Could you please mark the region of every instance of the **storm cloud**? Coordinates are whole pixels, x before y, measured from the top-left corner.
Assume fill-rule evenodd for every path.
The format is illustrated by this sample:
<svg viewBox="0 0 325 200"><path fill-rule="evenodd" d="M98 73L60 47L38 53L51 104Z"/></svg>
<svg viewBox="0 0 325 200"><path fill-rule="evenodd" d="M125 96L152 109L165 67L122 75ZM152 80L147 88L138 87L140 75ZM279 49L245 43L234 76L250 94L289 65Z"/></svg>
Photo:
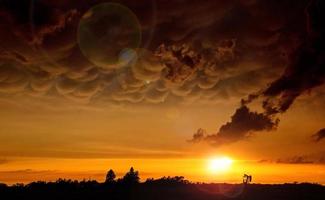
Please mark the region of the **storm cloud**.
<svg viewBox="0 0 325 200"><path fill-rule="evenodd" d="M233 116L231 117L231 121L221 126L218 132L219 133L207 135L200 128L197 133L193 137L192 142L207 141L214 145L221 145L227 143L236 142L236 141L249 138L254 132L259 131L270 131L276 129L278 124L278 120L273 120L268 116L262 113L253 112L249 110L249 108L244 105L237 109Z"/></svg>
<svg viewBox="0 0 325 200"><path fill-rule="evenodd" d="M60 98L77 103L93 105L106 104L166 104L170 105L189 104L215 104L219 102L243 100L229 122L221 126L216 134L198 134L196 138L203 138L217 144L236 141L249 137L257 131L268 131L276 129L279 122L278 114L286 112L298 97L324 83L324 26L324 2L315 0L301 0L293 2L289 0L279 2L263 1L204 1L192 0L188 3L176 0L168 3L162 0L153 2L125 0L118 2L136 15L142 40L137 48L120 52L123 65L113 68L106 68L110 63L99 65L93 61L98 55L85 55L78 39L78 30L80 20L90 15L88 10L107 1L51 1L31 1L5 0L0 2L0 98L9 98L18 94L34 98L44 97ZM256 99L262 99L262 112L250 111L249 104ZM93 31L97 34L112 33L103 30L95 25ZM101 50L88 48L87 52L101 54ZM121 35L129 33L124 30Z"/></svg>
<svg viewBox="0 0 325 200"><path fill-rule="evenodd" d="M289 56L290 60L288 66L280 78L271 83L269 87L263 91L261 95L266 98L263 103L263 107L267 113L271 114L282 113L288 110L296 98L318 86L323 85L325 81L325 70L324 66L325 62L325 53L324 36L325 32L324 27L324 23L321 19L325 17L323 12L321 10L325 8L324 2L314 0L310 1L305 11L306 21L306 34L304 40L297 44L297 48L290 53Z"/></svg>
<svg viewBox="0 0 325 200"><path fill-rule="evenodd" d="M282 75L271 83L266 88L254 93L249 94L248 97L241 100L242 106L237 109L229 122L221 126L217 134L213 134L204 136L200 133L193 136L193 142L202 137L213 144L220 144L233 142L248 137L252 132L261 131L268 131L276 128L279 122L276 118L277 114L286 112L298 97L319 86L323 85L325 80L325 66L324 23L321 19L325 17L322 11L325 7L324 1L313 0L308 2L305 10L301 15L305 21L305 28L301 30L303 34L297 40L294 45L290 47L286 47L286 51L284 54L287 59L287 66ZM254 101L259 98L263 100L261 106L263 109L262 113L251 112L246 105ZM324 136L323 131L321 130L314 135L316 141L320 141Z"/></svg>
<svg viewBox="0 0 325 200"><path fill-rule="evenodd" d="M22 2L5 0L1 2L0 12L1 20L0 36L1 40L0 53L1 68L7 68L0 70L1 77L6 77L10 74L11 78L0 78L1 96L21 94L34 97L48 96L70 100L76 102L91 104L98 102L132 104L152 104L205 103L214 104L219 101L241 98L260 89L278 77L290 60L287 55L290 50L296 48L296 42L300 43L303 25L299 25L308 1L297 1L293 6L291 1L276 3L261 1L193 1L189 4L182 1L172 1L167 4L163 1L150 2L146 1L121 1L120 4L130 9L137 17L141 27L142 42L136 51L137 55L136 60L119 69L109 69L95 64L83 54L77 40L78 25L81 18L92 7L106 1L86 1L82 3L78 1L26 1ZM279 14L274 14L275 9Z"/></svg>

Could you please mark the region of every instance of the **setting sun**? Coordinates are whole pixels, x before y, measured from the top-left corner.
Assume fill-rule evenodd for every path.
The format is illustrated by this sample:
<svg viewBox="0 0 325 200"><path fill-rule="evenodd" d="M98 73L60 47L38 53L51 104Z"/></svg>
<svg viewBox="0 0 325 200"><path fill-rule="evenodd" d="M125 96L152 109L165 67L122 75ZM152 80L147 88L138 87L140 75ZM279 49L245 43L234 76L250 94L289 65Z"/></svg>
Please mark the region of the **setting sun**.
<svg viewBox="0 0 325 200"><path fill-rule="evenodd" d="M233 160L231 158L227 157L220 157L216 158L213 158L209 160L208 165L209 171L214 172L228 171L230 168L233 162Z"/></svg>

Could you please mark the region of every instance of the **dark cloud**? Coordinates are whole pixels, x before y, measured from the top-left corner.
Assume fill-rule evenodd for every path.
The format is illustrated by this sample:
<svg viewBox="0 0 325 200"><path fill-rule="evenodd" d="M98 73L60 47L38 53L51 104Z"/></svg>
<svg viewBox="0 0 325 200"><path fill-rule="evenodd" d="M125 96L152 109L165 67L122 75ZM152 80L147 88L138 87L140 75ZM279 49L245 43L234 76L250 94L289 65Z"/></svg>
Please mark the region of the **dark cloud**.
<svg viewBox="0 0 325 200"><path fill-rule="evenodd" d="M197 71L201 64L200 65L201 57L196 52L192 50L187 46L181 45L183 46L177 46L175 45L166 47L165 45L161 45L156 52L156 56L160 57L161 62L165 64L167 68L167 74L165 75L166 79L172 81L172 82L181 83L188 79L191 76Z"/></svg>
<svg viewBox="0 0 325 200"><path fill-rule="evenodd" d="M193 137L192 141L195 142L205 140L214 145L219 145L245 139L251 136L253 132L260 131L268 131L272 130L276 128L279 120L273 120L268 116L264 114L250 111L249 108L243 105L237 109L233 116L231 117L231 121L221 126L217 134L206 135L204 131L200 128L198 131Z"/></svg>
<svg viewBox="0 0 325 200"><path fill-rule="evenodd" d="M282 113L286 111L298 96L314 88L323 84L325 80L325 68L323 67L325 63L325 53L324 36L325 32L324 27L324 23L321 19L325 17L322 11L325 7L324 1L317 1L315 0L310 2L306 10L307 26L307 33L305 41L298 45L298 48L290 56L290 62L283 75L278 79L270 84L270 85L262 94L266 99L263 106L269 113Z"/></svg>
<svg viewBox="0 0 325 200"><path fill-rule="evenodd" d="M306 7L305 12L299 16L304 18L306 22L305 28L301 29L302 33L296 40L292 46L288 47L282 46L286 49L285 53L288 60L288 65L281 76L270 84L266 89L250 94L246 99L242 99L240 108L238 108L233 116L231 121L221 126L218 133L206 136L205 139L212 143L219 144L227 142L231 142L246 138L250 133L255 131L270 130L276 127L279 121L278 119L274 120L276 114L283 113L288 110L296 98L318 86L324 84L325 78L325 66L324 23L323 18L325 17L322 11L325 7L324 1L311 0ZM250 111L246 105L258 98L264 99L261 107L265 110L260 113ZM317 142L322 139L324 134L321 130L314 136ZM200 139L204 136L197 134L193 136ZM294 29L298 27L291 27ZM265 45L270 46L267 43Z"/></svg>
<svg viewBox="0 0 325 200"><path fill-rule="evenodd" d="M321 129L318 131L313 135L312 136L315 141L318 142L324 139L325 137L325 128Z"/></svg>
<svg viewBox="0 0 325 200"><path fill-rule="evenodd" d="M323 83L324 70L319 67L322 63L323 29L322 12L318 12L315 7L322 7L321 2L311 1L308 11L308 30L304 29L305 9L309 0L300 0L293 3L289 0L279 2L255 1L206 1L192 0L187 2L174 0L168 3L162 0L156 2L123 0L119 2L127 7L136 15L141 26L142 42L138 49L132 49L137 52L136 58L120 69L109 69L94 64L80 50L77 40L78 27L80 18L93 6L105 2L100 0L92 1L34 1L2 0L0 8L0 76L8 78L0 78L1 96L13 95L17 93L36 97L50 95L79 102L88 103L104 102L109 103L212 103L232 99L238 99L265 88L266 84L278 78L284 67L289 66L283 75L260 94L265 98L265 108L272 112L284 112L298 95ZM102 52L96 49L90 52ZM307 62L309 67L305 67Z"/></svg>
<svg viewBox="0 0 325 200"><path fill-rule="evenodd" d="M215 104L219 102L243 100L232 116L230 121L224 124L214 133L207 133L200 128L191 141L196 142L203 141L218 145L234 142L248 138L258 132L270 131L276 129L279 122L278 114L286 111L298 97L323 84L325 74L324 69L324 2L320 0L297 0L269 1L259 0L249 1L243 0L213 1L191 0L182 1L176 0L167 1L161 0L122 0L117 2L127 7L136 15L140 24L142 40L140 45L127 53L135 53L130 60L118 68L105 68L111 63L102 63L96 66L96 54L101 54L102 49L88 49L93 57L85 56L78 43L77 33L80 19L91 7L107 1L101 0L78 1L48 0L39 1L25 0L1 0L0 5L0 98L9 98L14 96L38 98L45 101L43 97L60 98L83 104L98 105L106 104L121 106L125 104L135 105L152 104ZM256 113L248 105L257 99L262 100L262 111ZM97 34L105 34L103 27L94 27ZM322 140L324 134L319 133L314 136L316 141ZM128 59L130 55L124 53L122 59Z"/></svg>
<svg viewBox="0 0 325 200"><path fill-rule="evenodd" d="M193 143L204 141L206 139L207 135L206 130L205 130L201 128L199 128L196 133L194 133L193 137L190 141L189 139L189 142L195 142Z"/></svg>
<svg viewBox="0 0 325 200"><path fill-rule="evenodd" d="M257 131L270 130L274 129L277 125L277 121L273 122L268 116L261 113L254 112L250 111L248 107L244 106L243 106L236 110L235 114L231 117L231 121L220 127L218 135L218 137L229 137L235 139L240 139L244 137L251 131Z"/></svg>

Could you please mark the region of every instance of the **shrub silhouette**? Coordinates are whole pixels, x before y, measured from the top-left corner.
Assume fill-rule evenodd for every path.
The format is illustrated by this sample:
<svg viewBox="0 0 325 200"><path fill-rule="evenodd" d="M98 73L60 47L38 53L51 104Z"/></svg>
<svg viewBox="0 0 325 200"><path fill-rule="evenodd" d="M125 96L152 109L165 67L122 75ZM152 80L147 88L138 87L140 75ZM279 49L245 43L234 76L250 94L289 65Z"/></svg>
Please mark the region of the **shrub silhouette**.
<svg viewBox="0 0 325 200"><path fill-rule="evenodd" d="M135 171L133 167L131 167L129 171L130 172L127 172L124 176L121 181L126 184L135 184L139 183L140 180L138 171Z"/></svg>

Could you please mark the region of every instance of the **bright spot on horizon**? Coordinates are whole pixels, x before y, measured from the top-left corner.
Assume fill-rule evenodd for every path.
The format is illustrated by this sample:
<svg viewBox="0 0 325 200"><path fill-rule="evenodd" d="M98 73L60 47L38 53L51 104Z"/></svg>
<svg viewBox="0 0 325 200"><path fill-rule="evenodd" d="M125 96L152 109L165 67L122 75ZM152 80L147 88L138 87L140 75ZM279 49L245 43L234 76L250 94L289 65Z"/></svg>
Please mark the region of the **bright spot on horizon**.
<svg viewBox="0 0 325 200"><path fill-rule="evenodd" d="M224 172L229 170L230 169L233 162L234 161L230 158L225 156L223 157L218 157L209 159L208 163L208 167L209 171L215 173L220 172Z"/></svg>

